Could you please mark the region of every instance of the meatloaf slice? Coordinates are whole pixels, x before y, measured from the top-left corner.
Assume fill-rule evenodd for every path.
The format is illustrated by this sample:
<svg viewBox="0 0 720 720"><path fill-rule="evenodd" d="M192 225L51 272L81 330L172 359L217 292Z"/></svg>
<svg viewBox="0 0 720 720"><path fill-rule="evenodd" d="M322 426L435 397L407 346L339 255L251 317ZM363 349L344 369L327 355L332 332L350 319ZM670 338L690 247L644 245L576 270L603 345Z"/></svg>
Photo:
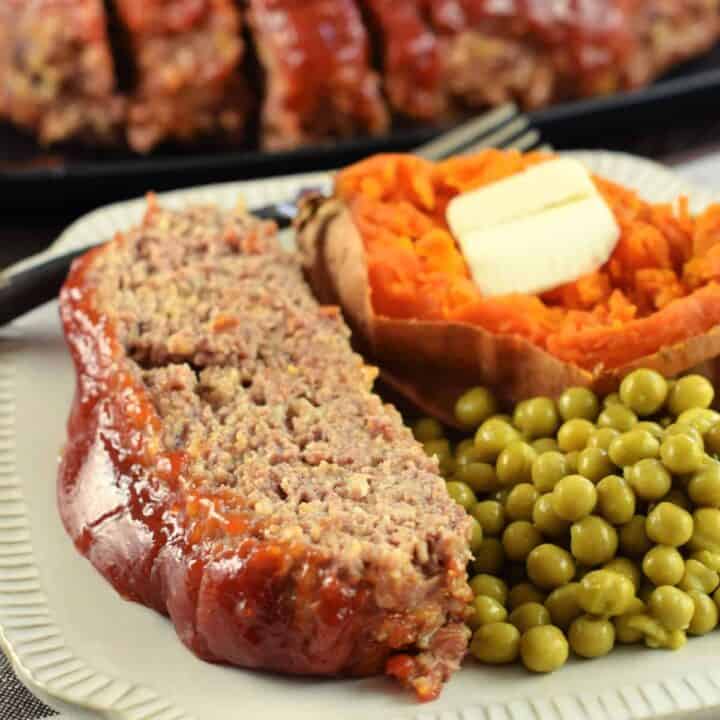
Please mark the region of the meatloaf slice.
<svg viewBox="0 0 720 720"><path fill-rule="evenodd" d="M389 119L380 91L378 75L370 68L368 35L358 8L353 0L249 0L249 20L260 60L265 72L265 100L262 113L263 145L270 149L284 149L332 138L381 133L388 128Z"/></svg>
<svg viewBox="0 0 720 720"><path fill-rule="evenodd" d="M437 121L446 115L448 95L445 81L444 60L438 39L424 13L424 6L427 0L411 0L395 3L384 0L361 0L379 35L382 49L384 88L393 109L411 118L428 121Z"/></svg>
<svg viewBox="0 0 720 720"><path fill-rule="evenodd" d="M118 15L129 36L129 42L136 73L136 86L129 109L127 133L129 144L138 152L146 152L165 139L185 141L212 135L215 140L234 143L242 140L250 97L241 68L244 54L244 45L241 35L241 15L232 0L114 0Z"/></svg>
<svg viewBox="0 0 720 720"><path fill-rule="evenodd" d="M123 116L123 102L115 93L115 74L108 39L105 13L102 0L0 0L0 113L19 126L34 131L42 143L51 143L76 138L86 141L108 141L116 138L119 124Z"/></svg>
<svg viewBox="0 0 720 720"><path fill-rule="evenodd" d="M274 226L206 206L173 213L151 204L141 226L77 261L61 294L62 320L79 379L59 481L59 508L66 528L78 547L123 596L169 614L183 642L204 659L298 674L365 675L386 671L401 678L423 699L433 698L464 655L469 635L463 621L470 594L466 578L469 524L465 512L449 498L434 459L428 459L395 410L370 391L375 373L349 348L348 331L336 308L317 305L303 281L298 257L279 248Z"/></svg>

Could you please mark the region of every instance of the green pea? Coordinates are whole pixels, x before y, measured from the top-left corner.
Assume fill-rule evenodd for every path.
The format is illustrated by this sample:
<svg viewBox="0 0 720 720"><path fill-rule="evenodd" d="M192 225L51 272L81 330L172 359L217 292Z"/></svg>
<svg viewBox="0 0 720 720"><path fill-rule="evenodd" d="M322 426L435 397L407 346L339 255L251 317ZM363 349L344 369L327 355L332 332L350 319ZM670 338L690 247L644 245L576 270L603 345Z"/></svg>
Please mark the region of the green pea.
<svg viewBox="0 0 720 720"><path fill-rule="evenodd" d="M454 413L456 419L461 426L468 429L479 427L483 422L492 416L497 412L497 403L492 393L487 389L483 387L476 387L469 390L459 397L455 405Z"/></svg>
<svg viewBox="0 0 720 720"><path fill-rule="evenodd" d="M505 504L505 509L507 516L510 520L531 520L534 506L539 494L535 487L531 484L527 483L521 483L512 487Z"/></svg>
<svg viewBox="0 0 720 720"><path fill-rule="evenodd" d="M597 510L600 515L613 525L622 525L629 522L635 514L636 500L633 490L623 478L615 475L609 475L598 483L597 488L598 499Z"/></svg>
<svg viewBox="0 0 720 720"><path fill-rule="evenodd" d="M607 452L599 448L591 448L587 447L579 453L577 463L577 472L594 483L598 482L604 477L613 472L615 468Z"/></svg>
<svg viewBox="0 0 720 720"><path fill-rule="evenodd" d="M496 472L499 484L504 487L508 487L521 483L531 483L531 473L536 454L530 445L521 441L514 441L501 451L496 464Z"/></svg>
<svg viewBox="0 0 720 720"><path fill-rule="evenodd" d="M703 448L684 435L674 435L664 439L660 447L660 457L664 465L671 473L686 474L697 472L703 466L704 458Z"/></svg>
<svg viewBox="0 0 720 720"><path fill-rule="evenodd" d="M481 626L496 622L504 622L508 615L507 611L498 601L491 597L484 595L476 596L471 604L471 613L467 622L471 629L475 630Z"/></svg>
<svg viewBox="0 0 720 720"><path fill-rule="evenodd" d="M565 421L578 418L592 421L596 420L599 413L599 404L597 396L589 389L581 387L576 387L565 390L558 399L558 409L563 420Z"/></svg>
<svg viewBox="0 0 720 720"><path fill-rule="evenodd" d="M677 419L678 424L689 424L696 428L701 435L704 435L720 421L720 413L710 409L704 408L691 408L680 414Z"/></svg>
<svg viewBox="0 0 720 720"><path fill-rule="evenodd" d="M587 445L589 439L595 428L591 422L587 420L578 418L565 421L558 431L557 438L559 448L564 452L578 451L584 449Z"/></svg>
<svg viewBox="0 0 720 720"><path fill-rule="evenodd" d="M490 537L484 538L479 548L474 554L473 568L476 573L498 574L502 570L504 563L504 550L501 542L498 538Z"/></svg>
<svg viewBox="0 0 720 720"><path fill-rule="evenodd" d="M573 523L571 530L571 553L578 562L590 567L604 563L613 558L617 550L619 541L618 534L614 527L598 516L591 515Z"/></svg>
<svg viewBox="0 0 720 720"><path fill-rule="evenodd" d="M475 504L471 509L471 513L481 526L484 536L496 536L500 534L505 526L505 511L503 505L497 501L489 500L485 500Z"/></svg>
<svg viewBox="0 0 720 720"><path fill-rule="evenodd" d="M532 584L527 582L520 582L511 588L508 595L508 606L511 610L515 610L519 606L529 602L544 603L546 595Z"/></svg>
<svg viewBox="0 0 720 720"><path fill-rule="evenodd" d="M613 440L621 435L619 431L609 427L607 428L600 428L594 431L589 437L587 447L596 447L606 451L608 451Z"/></svg>
<svg viewBox="0 0 720 720"><path fill-rule="evenodd" d="M528 670L539 673L546 673L555 671L566 663L569 652L568 640L560 629L551 625L541 625L531 628L521 636L520 653L523 664Z"/></svg>
<svg viewBox="0 0 720 720"><path fill-rule="evenodd" d="M468 510L475 504L476 500L475 495L470 487L463 483L455 481L447 481L446 486L448 493L453 500Z"/></svg>
<svg viewBox="0 0 720 720"><path fill-rule="evenodd" d="M578 582L572 582L557 588L546 598L545 605L550 615L553 624L565 630L567 630L573 621L583 613L578 600L578 592L580 585Z"/></svg>
<svg viewBox="0 0 720 720"><path fill-rule="evenodd" d="M672 479L666 467L658 459L646 458L627 468L625 474L628 483L638 497L643 500L650 501L658 500L665 496L671 488Z"/></svg>
<svg viewBox="0 0 720 720"><path fill-rule="evenodd" d="M534 506L532 520L536 528L545 536L551 538L558 538L564 535L567 531L569 527L569 522L564 520L557 515L553 509L552 492L539 497Z"/></svg>
<svg viewBox="0 0 720 720"><path fill-rule="evenodd" d="M655 414L663 405L666 399L668 392L667 382L661 374L653 370L647 369L640 369L634 371L624 378L620 386L619 395L622 402L639 416L647 416Z"/></svg>
<svg viewBox="0 0 720 720"><path fill-rule="evenodd" d="M597 492L595 486L586 478L581 475L571 475L564 478L557 483L552 493L552 505L555 512L561 519L571 522L589 515L593 510L597 501Z"/></svg>
<svg viewBox="0 0 720 720"><path fill-rule="evenodd" d="M541 588L551 590L568 583L573 577L575 573L575 564L571 555L561 547L551 544L541 544L532 550L528 556L526 564L529 578L537 586Z"/></svg>
<svg viewBox="0 0 720 720"><path fill-rule="evenodd" d="M651 549L652 544L646 532L646 517L642 515L635 515L629 522L621 526L619 530L619 541L620 547L625 555L632 557L642 557Z"/></svg>
<svg viewBox="0 0 720 720"><path fill-rule="evenodd" d="M695 607L691 622L688 628L688 633L692 635L698 636L706 634L715 629L718 624L718 611L717 607L709 595L693 590L688 593Z"/></svg>
<svg viewBox="0 0 720 720"><path fill-rule="evenodd" d="M465 484L477 493L488 493L498 489L499 485L496 473L494 466L488 463L480 462L471 462L456 466L454 479Z"/></svg>
<svg viewBox="0 0 720 720"><path fill-rule="evenodd" d="M676 435L681 435L688 436L702 448L704 448L703 437L699 430L693 425L685 423L674 423L665 428L664 437L668 437Z"/></svg>
<svg viewBox="0 0 720 720"><path fill-rule="evenodd" d="M693 503L700 506L720 508L720 464L716 463L712 463L700 469L691 479L688 484L688 494Z"/></svg>
<svg viewBox="0 0 720 720"><path fill-rule="evenodd" d="M712 426L704 435L705 445L708 452L716 455L720 455L720 423L719 423Z"/></svg>
<svg viewBox="0 0 720 720"><path fill-rule="evenodd" d="M688 375L677 380L670 391L668 399L668 407L671 413L677 416L687 410L695 408L710 408L714 397L714 390L712 384L705 378L699 375Z"/></svg>
<svg viewBox="0 0 720 720"><path fill-rule="evenodd" d="M513 423L527 438L531 439L553 435L556 431L559 423L559 416L554 402L551 398L540 397L527 400L518 404L513 417Z"/></svg>
<svg viewBox="0 0 720 720"><path fill-rule="evenodd" d="M633 411L622 405L617 405L613 404L604 409L598 418L597 423L598 427L608 427L613 428L621 432L629 432L638 421L637 417Z"/></svg>
<svg viewBox="0 0 720 720"><path fill-rule="evenodd" d="M413 425L412 430L416 439L423 444L429 441L443 439L444 435L444 431L442 425L434 418L425 417L420 419Z"/></svg>
<svg viewBox="0 0 720 720"><path fill-rule="evenodd" d="M528 602L521 605L511 612L508 621L517 627L521 634L533 627L550 624L550 614L542 603L535 602Z"/></svg>
<svg viewBox="0 0 720 720"><path fill-rule="evenodd" d="M637 564L628 558L622 557L616 557L603 565L603 569L618 573L629 579L632 583L635 590L639 589L642 578L641 572Z"/></svg>
<svg viewBox="0 0 720 720"><path fill-rule="evenodd" d="M692 533L689 544L690 549L694 551L700 551L705 550L715 553L720 553L720 510L715 508L700 508L693 513L692 520Z"/></svg>
<svg viewBox="0 0 720 720"><path fill-rule="evenodd" d="M541 493L551 492L559 481L568 474L565 456L559 452L546 452L537 456L533 463L531 470L531 475L532 481L536 489Z"/></svg>
<svg viewBox="0 0 720 720"><path fill-rule="evenodd" d="M513 561L524 561L532 550L543 542L542 533L531 523L525 520L518 520L509 524L505 529L502 536L502 542L504 551L506 557Z"/></svg>
<svg viewBox="0 0 720 720"><path fill-rule="evenodd" d="M661 502L649 512L646 522L646 530L648 538L656 543L674 547L682 546L693 537L694 523L693 517L688 512L677 506L667 502ZM692 549L706 549L698 547Z"/></svg>
<svg viewBox="0 0 720 720"><path fill-rule="evenodd" d="M654 590L650 596L648 603L650 614L661 623L664 628L670 631L675 630L685 630L690 626L695 607L691 597L680 589L670 586L660 586Z"/></svg>
<svg viewBox="0 0 720 720"><path fill-rule="evenodd" d="M520 434L510 423L502 419L494 417L485 421L479 428L475 436L475 446L479 454L481 460L485 462L495 462L502 451L511 443L520 439Z"/></svg>
<svg viewBox="0 0 720 720"><path fill-rule="evenodd" d="M540 438L533 441L531 445L538 455L548 452L554 452L558 450L557 440L553 437L546 438Z"/></svg>
<svg viewBox="0 0 720 720"><path fill-rule="evenodd" d="M710 594L717 588L720 583L720 577L718 573L707 567L697 560L691 558L686 561L684 574L678 585L679 588L687 592L693 590L702 592L706 594Z"/></svg>
<svg viewBox="0 0 720 720"><path fill-rule="evenodd" d="M485 596L493 598L500 604L504 606L506 604L508 593L507 585L502 579L486 573L479 573L472 578L469 582L470 588L475 596Z"/></svg>
<svg viewBox="0 0 720 720"><path fill-rule="evenodd" d="M635 588L631 580L623 575L604 569L590 572L584 576L579 584L577 595L578 605L587 613L599 616L614 616L621 615L627 611L635 594Z"/></svg>
<svg viewBox="0 0 720 720"><path fill-rule="evenodd" d="M659 423L650 421L641 421L632 429L637 430L643 430L650 433L654 437L659 440L663 439L665 432L665 430Z"/></svg>
<svg viewBox="0 0 720 720"><path fill-rule="evenodd" d="M570 646L577 655L586 658L594 658L606 655L613 649L615 642L615 632L614 625L606 619L583 615L574 620L569 629L568 638Z"/></svg>
<svg viewBox="0 0 720 720"><path fill-rule="evenodd" d="M654 585L677 585L682 579L685 572L685 563L682 556L675 547L658 545L648 551L643 559L642 567L645 575Z"/></svg>
<svg viewBox="0 0 720 720"><path fill-rule="evenodd" d="M608 455L614 464L622 467L634 464L645 458L655 458L659 455L660 443L652 434L645 430L635 429L621 435L612 442L608 451Z"/></svg>
<svg viewBox="0 0 720 720"><path fill-rule="evenodd" d="M520 633L511 623L497 622L481 626L474 633L470 646L470 652L479 661L490 664L506 664L514 662L519 657L520 641Z"/></svg>

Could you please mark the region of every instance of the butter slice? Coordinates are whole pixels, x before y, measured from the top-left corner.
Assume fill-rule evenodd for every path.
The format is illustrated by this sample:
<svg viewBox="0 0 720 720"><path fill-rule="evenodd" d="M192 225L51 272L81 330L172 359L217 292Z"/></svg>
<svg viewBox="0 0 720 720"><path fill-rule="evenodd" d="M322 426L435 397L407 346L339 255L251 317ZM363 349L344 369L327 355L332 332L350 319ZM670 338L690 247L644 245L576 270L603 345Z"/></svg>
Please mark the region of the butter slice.
<svg viewBox="0 0 720 720"><path fill-rule="evenodd" d="M586 168L578 161L566 157L536 165L523 172L475 190L457 196L450 202L446 211L446 218L451 231L457 239L470 232L487 229L529 216L538 214L548 209L598 194L595 186Z"/></svg>
<svg viewBox="0 0 720 720"><path fill-rule="evenodd" d="M489 296L515 293L538 294L576 280L580 277L597 269L609 259L619 239L620 230L610 209L598 193L591 196L487 228L472 231L458 237L458 241L469 267L473 279L484 295Z"/></svg>

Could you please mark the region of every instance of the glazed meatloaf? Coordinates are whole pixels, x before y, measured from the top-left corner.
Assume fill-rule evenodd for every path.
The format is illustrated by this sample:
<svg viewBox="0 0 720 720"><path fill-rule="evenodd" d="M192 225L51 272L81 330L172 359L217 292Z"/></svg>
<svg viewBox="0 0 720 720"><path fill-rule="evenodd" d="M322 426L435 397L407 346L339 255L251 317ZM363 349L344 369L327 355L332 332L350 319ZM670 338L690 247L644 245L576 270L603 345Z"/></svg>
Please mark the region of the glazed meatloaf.
<svg viewBox="0 0 720 720"><path fill-rule="evenodd" d="M164 140L187 141L212 135L232 144L242 140L250 98L242 68L244 46L241 34L241 15L233 0L115 0L115 6L129 38L135 74L135 88L130 100L127 129L128 142L136 151L145 152Z"/></svg>
<svg viewBox="0 0 720 720"><path fill-rule="evenodd" d="M0 0L0 116L5 116L21 127L33 131L42 143L51 143L71 139L111 141L118 138L124 103L117 95L113 60L108 41L106 18L102 0Z"/></svg>
<svg viewBox="0 0 720 720"><path fill-rule="evenodd" d="M173 213L151 203L141 226L77 261L61 294L61 315L79 380L58 485L60 515L76 546L123 596L169 614L183 642L203 659L297 674L366 675L387 671L413 688L421 699L432 699L465 654L469 633L463 621L471 595L466 578L469 526L465 511L448 496L434 460L426 456L395 410L370 391L375 372L350 350L347 329L336 308L317 305L304 282L297 257L280 249L274 227L241 213L224 213L206 206Z"/></svg>
<svg viewBox="0 0 720 720"><path fill-rule="evenodd" d="M495 2L488 0L411 0L401 3L387 3L380 0L362 0L381 40L385 86L393 109L409 117L424 120L451 117L468 110L516 101L528 108L537 108L559 100L627 90L647 84L671 66L707 50L717 39L720 17L718 0L575 0L560 3L550 0Z"/></svg>
<svg viewBox="0 0 720 720"><path fill-rule="evenodd" d="M354 0L248 0L249 21L259 58L265 72L266 82L264 106L262 111L263 145L270 149L281 149L332 138L359 135L375 135L387 130L390 121L381 94L379 76L371 69L368 36L361 14Z"/></svg>

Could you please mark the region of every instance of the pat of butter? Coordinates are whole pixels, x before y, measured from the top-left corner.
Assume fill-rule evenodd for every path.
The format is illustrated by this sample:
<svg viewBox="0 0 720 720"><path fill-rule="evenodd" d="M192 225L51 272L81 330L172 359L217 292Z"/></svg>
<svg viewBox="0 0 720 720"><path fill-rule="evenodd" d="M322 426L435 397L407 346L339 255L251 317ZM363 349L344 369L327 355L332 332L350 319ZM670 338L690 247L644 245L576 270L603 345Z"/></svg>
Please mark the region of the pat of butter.
<svg viewBox="0 0 720 720"><path fill-rule="evenodd" d="M446 213L446 218L452 234L458 238L469 232L489 228L531 215L537 214L551 207L564 204L597 194L595 186L587 170L580 162L567 158L561 158L536 165L525 171L472 191L458 195L449 203Z"/></svg>
<svg viewBox="0 0 720 720"><path fill-rule="evenodd" d="M514 293L537 294L573 281L599 268L609 259L620 237L620 230L612 213L595 186L589 173L581 163L570 159L559 159L538 165L511 177L457 197L449 204L446 215L448 223L464 255L474 281L486 296Z"/></svg>
<svg viewBox="0 0 720 720"><path fill-rule="evenodd" d="M597 196L587 198L485 230L470 232L460 238L459 242L474 280L485 296L502 295L514 293L538 294L576 280L600 267L608 260L619 239L619 229L612 213L602 198Z"/></svg>

